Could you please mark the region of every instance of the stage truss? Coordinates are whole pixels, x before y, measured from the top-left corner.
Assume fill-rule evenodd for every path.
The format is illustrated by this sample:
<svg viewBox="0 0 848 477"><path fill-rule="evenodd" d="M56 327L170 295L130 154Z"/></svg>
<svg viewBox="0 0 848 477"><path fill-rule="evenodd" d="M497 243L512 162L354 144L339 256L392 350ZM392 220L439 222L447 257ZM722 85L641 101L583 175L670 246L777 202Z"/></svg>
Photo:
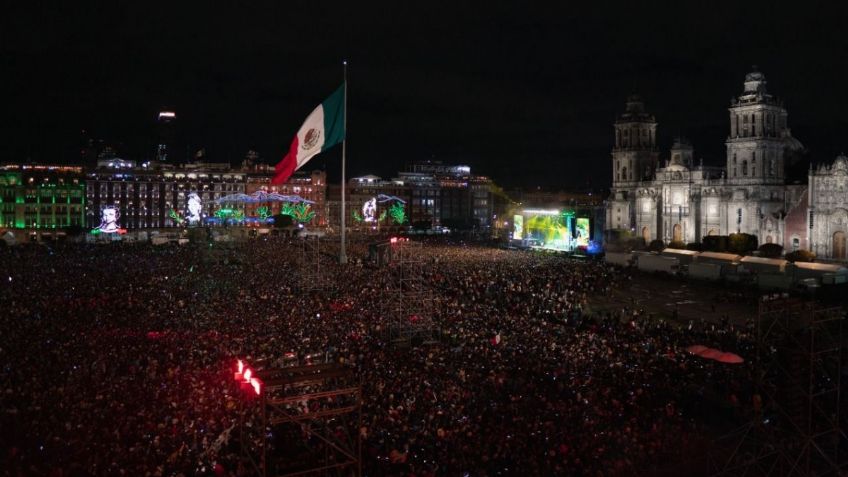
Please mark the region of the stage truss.
<svg viewBox="0 0 848 477"><path fill-rule="evenodd" d="M321 274L320 253L320 237L316 236L305 236L294 239L299 241L300 251L298 263L299 287L301 291L319 291L324 288Z"/></svg>
<svg viewBox="0 0 848 477"><path fill-rule="evenodd" d="M744 475L793 476L839 476L848 474L848 437L846 433L846 411L842 409L842 384L841 373L845 343L844 328L845 312L841 307L823 308L792 297L760 302L757 323L757 353L755 365L756 388L763 401L762 411L748 423L718 440L716 450L726 449L725 453L711 460L713 475L730 476Z"/></svg>
<svg viewBox="0 0 848 477"><path fill-rule="evenodd" d="M388 292L384 305L384 315L388 321L387 332L390 343L404 345L431 344L439 340L439 331L434 322L434 312L435 302L432 290L426 280L424 270L426 261L421 243L404 240L400 240L392 244L391 258L392 289Z"/></svg>
<svg viewBox="0 0 848 477"><path fill-rule="evenodd" d="M361 451L362 399L361 384L353 369L336 363L324 363L311 365L268 369L256 372L263 384L261 395L252 397L246 404L240 422L240 442L242 459L251 475L289 477L311 475L328 475L361 476Z"/></svg>

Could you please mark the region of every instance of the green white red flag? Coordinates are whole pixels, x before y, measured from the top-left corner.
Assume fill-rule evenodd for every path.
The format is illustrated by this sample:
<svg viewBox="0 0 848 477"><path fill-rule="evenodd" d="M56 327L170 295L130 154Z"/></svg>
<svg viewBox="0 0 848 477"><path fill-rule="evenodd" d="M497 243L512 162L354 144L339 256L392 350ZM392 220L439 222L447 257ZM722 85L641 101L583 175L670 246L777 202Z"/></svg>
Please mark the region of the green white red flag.
<svg viewBox="0 0 848 477"><path fill-rule="evenodd" d="M344 85L342 85L315 109L306 119L294 138L286 155L275 167L275 175L270 184L284 184L292 174L317 154L345 140L345 110Z"/></svg>

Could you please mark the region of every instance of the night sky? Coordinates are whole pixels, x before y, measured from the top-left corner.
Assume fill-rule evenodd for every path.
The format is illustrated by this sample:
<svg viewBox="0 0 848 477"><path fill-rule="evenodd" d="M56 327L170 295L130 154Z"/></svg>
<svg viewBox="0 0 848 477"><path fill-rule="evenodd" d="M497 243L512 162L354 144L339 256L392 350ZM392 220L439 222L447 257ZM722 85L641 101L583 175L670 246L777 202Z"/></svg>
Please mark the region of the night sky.
<svg viewBox="0 0 848 477"><path fill-rule="evenodd" d="M848 146L848 10L844 7L815 8L796 1L796 9L780 9L781 1L768 4L691 2L657 8L644 1L584 8L598 2L560 2L558 7L529 6L522 2L283 2L230 2L223 8L216 2L110 2L87 7L83 2L57 2L53 7L16 1L0 19L0 79L3 97L0 161L78 162L83 132L117 145L122 158L145 159L153 156L153 129L158 110L173 109L177 113L180 138L190 151L204 147L209 160L239 163L248 149L254 148L266 162L277 162L308 113L341 83L343 57L349 60L348 168L351 175L374 173L389 178L409 161L427 159L466 164L506 186L608 187L614 120L629 93L639 92L659 121L659 141L664 157L675 135L687 135L706 164L723 165L729 98L741 92L744 76L755 63L767 77L769 90L785 101L793 134L806 145L814 161L829 161ZM305 169L326 167L332 178L339 175L340 147L314 159Z"/></svg>

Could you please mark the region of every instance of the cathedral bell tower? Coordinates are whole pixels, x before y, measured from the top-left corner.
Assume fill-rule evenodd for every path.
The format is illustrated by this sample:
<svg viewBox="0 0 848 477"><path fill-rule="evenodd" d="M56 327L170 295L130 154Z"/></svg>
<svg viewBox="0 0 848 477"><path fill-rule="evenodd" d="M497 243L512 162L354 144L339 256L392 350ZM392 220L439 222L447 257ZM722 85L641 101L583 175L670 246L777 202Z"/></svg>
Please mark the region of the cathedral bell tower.
<svg viewBox="0 0 848 477"><path fill-rule="evenodd" d="M787 125L787 112L782 103L767 92L765 76L754 67L754 71L746 75L743 94L731 100L730 112L730 132L726 141L727 155L727 182L732 185L779 184L784 183L784 149L788 142L792 140L790 131Z"/></svg>
<svg viewBox="0 0 848 477"><path fill-rule="evenodd" d="M652 179L657 165L658 155L656 144L656 131L657 123L653 115L646 112L644 103L639 95L632 95L627 98L625 113L621 114L614 124L615 132L615 144L612 152L613 164L613 188L627 187L641 181Z"/></svg>

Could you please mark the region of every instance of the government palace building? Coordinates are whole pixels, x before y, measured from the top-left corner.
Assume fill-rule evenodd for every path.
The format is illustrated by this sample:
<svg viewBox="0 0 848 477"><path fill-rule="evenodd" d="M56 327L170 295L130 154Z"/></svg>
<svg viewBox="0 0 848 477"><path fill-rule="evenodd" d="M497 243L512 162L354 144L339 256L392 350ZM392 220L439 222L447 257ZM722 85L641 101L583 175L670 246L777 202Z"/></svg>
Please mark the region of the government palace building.
<svg viewBox="0 0 848 477"><path fill-rule="evenodd" d="M806 167L806 182L788 184L787 170L798 164L803 145L790 134L787 111L780 100L768 93L764 74L754 71L746 75L742 94L732 100L729 109L729 125L726 143L726 166L711 167L693 163L693 146L683 138L675 141L664 164L659 163L659 151L656 141L657 122L638 96L628 97L625 112L615 121L615 143L612 151L613 171L611 194L606 204L606 230L632 231L648 243L654 240L682 243L701 242L705 236L744 233L756 235L760 243L781 244L787 252L802 249L812 251L821 259L846 260L846 235L848 231L848 159L843 154L827 164Z"/></svg>

